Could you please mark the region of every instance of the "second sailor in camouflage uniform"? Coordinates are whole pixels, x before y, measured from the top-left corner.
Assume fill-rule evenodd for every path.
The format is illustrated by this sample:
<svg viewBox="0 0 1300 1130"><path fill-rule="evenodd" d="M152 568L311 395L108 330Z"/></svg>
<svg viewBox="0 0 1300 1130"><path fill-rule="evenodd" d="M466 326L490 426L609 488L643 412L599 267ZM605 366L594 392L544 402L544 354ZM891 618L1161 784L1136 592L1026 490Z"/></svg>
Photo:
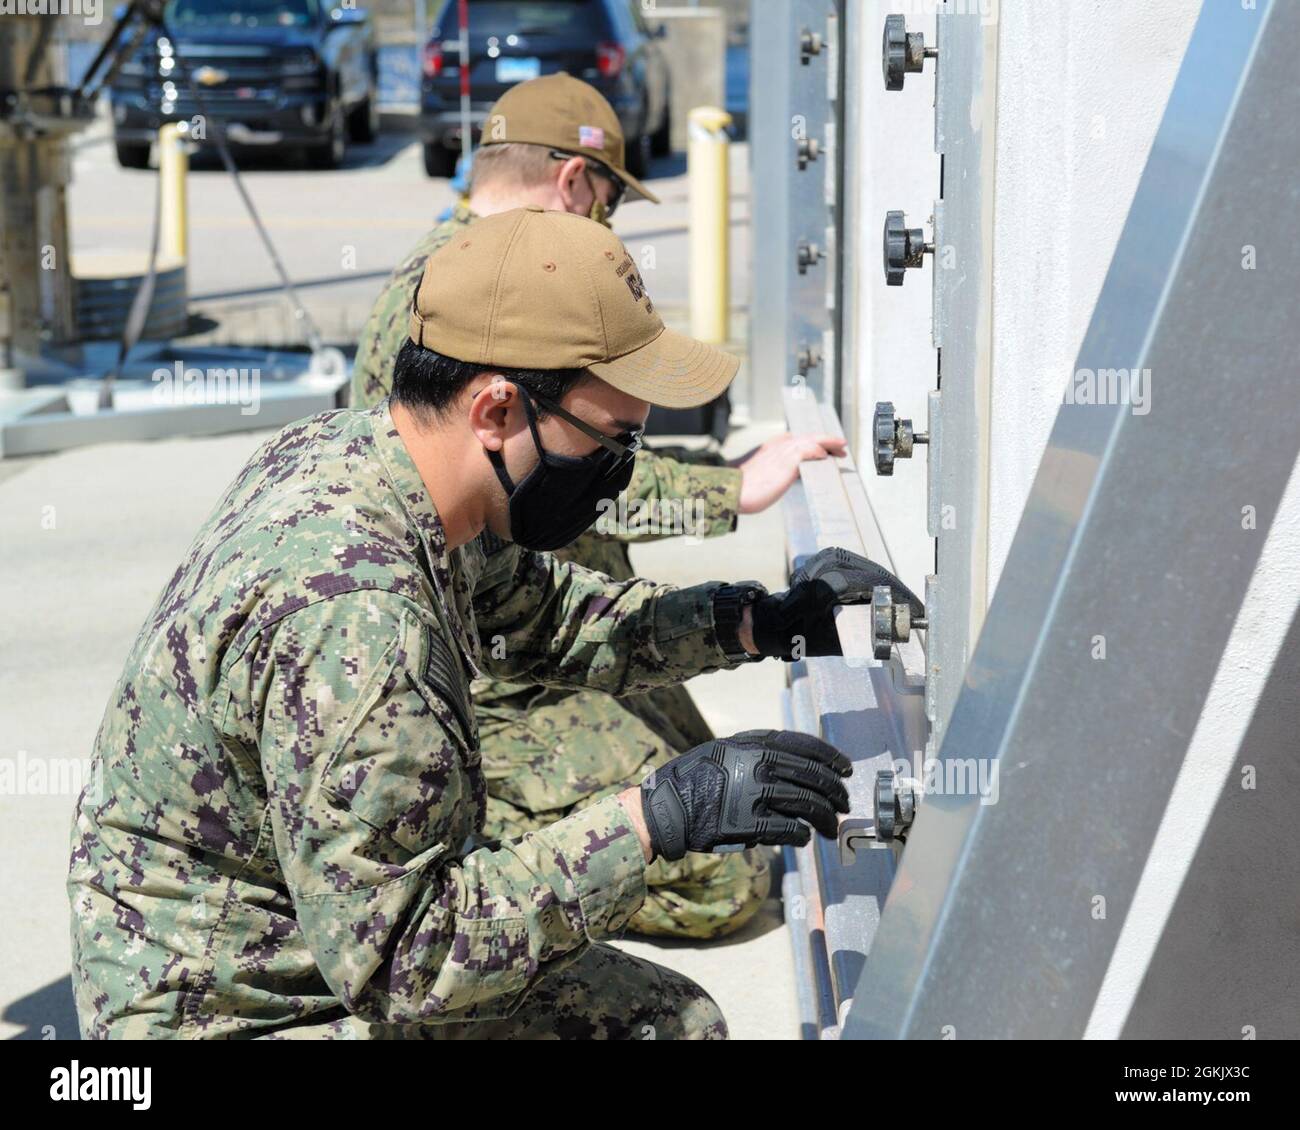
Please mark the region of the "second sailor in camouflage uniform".
<svg viewBox="0 0 1300 1130"><path fill-rule="evenodd" d="M612 793L713 734L683 686L614 698L599 690L543 687L483 678L473 686L482 729L484 769L488 786L487 827L497 837L537 830ZM590 207L587 194L566 195L561 163L544 159L549 151L581 154L623 177L623 145L616 115L595 89L565 75L517 85L493 109L488 121L505 123L495 138L489 129L476 159L473 196L419 242L390 277L360 337L351 390L353 406L375 406L391 393L394 361L406 337L412 296L429 255L469 227L480 209L533 203L582 212ZM555 556L625 581L635 575L628 553L629 543L673 536L715 537L734 531L741 511L742 472L708 453L677 450L673 456L642 450L621 505ZM748 852L727 856L690 856L674 864L659 860L648 871L649 894L631 928L647 935L708 939L734 932L758 910L770 887L765 853ZM598 156L578 144L599 129L607 150ZM793 468L802 455L794 450L788 457ZM814 443L808 453L823 453Z"/></svg>

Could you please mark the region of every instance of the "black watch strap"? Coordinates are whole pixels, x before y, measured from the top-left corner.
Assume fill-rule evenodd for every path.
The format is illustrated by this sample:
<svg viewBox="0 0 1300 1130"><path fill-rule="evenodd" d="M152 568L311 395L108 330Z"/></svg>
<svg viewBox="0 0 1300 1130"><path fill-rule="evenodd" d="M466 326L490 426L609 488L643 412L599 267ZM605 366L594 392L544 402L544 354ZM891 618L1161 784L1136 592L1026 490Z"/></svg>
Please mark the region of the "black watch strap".
<svg viewBox="0 0 1300 1130"><path fill-rule="evenodd" d="M730 663L760 660L763 656L750 654L739 641L739 630L745 608L767 593L766 588L757 581L744 581L724 586L714 591L712 608L718 642Z"/></svg>

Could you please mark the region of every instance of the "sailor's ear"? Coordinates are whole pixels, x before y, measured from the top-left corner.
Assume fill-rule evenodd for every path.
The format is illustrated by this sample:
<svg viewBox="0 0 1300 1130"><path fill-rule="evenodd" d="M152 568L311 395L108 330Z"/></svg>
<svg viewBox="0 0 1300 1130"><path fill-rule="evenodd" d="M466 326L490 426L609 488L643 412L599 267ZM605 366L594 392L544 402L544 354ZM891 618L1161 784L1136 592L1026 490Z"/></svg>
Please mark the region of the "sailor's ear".
<svg viewBox="0 0 1300 1130"><path fill-rule="evenodd" d="M485 373L477 377L468 390L468 408L469 424L484 448L498 452L517 424L513 418L519 403L519 395L515 385L497 373Z"/></svg>

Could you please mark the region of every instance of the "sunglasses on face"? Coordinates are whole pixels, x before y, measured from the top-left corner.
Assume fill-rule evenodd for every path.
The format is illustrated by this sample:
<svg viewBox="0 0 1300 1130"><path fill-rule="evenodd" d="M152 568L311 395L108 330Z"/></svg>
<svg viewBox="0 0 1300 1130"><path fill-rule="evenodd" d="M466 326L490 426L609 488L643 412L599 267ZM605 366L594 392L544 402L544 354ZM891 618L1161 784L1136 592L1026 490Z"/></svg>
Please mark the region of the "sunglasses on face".
<svg viewBox="0 0 1300 1130"><path fill-rule="evenodd" d="M626 186L620 178L607 167L593 159L582 154L575 154L557 150L553 150L550 154L552 158L564 161L576 156L583 156L588 171L611 184L612 188L611 194L605 204L607 218L612 218L625 194Z"/></svg>
<svg viewBox="0 0 1300 1130"><path fill-rule="evenodd" d="M616 437L611 437L566 410L549 399L528 391L518 384L514 384L526 403L530 401L563 420L600 444L605 450L602 472L606 478L612 478L625 468L643 447L644 428L621 433Z"/></svg>

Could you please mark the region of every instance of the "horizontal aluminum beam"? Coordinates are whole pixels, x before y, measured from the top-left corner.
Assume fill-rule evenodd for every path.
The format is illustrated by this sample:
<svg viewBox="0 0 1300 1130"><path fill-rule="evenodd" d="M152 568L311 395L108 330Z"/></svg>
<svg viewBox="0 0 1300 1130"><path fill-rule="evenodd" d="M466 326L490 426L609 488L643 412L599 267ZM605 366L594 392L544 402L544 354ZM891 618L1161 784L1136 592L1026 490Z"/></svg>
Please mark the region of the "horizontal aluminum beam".
<svg viewBox="0 0 1300 1130"><path fill-rule="evenodd" d="M35 414L0 420L0 458L45 454L90 444L134 442L184 436L197 436L275 428L338 407L338 381L324 382L305 380L262 385L256 413L246 414L240 404L199 404L137 409L124 409L88 414L40 409Z"/></svg>
<svg viewBox="0 0 1300 1130"><path fill-rule="evenodd" d="M915 637L884 664L872 658L869 606L842 607L836 621L844 650L854 658L811 658L791 668L797 716L808 720L800 727L816 733L845 753L855 765L848 783L852 818L871 819L875 773L926 748L923 683L924 656ZM810 904L820 910L838 1023L845 1015L894 877L895 852L887 847L859 850L851 863L842 862L839 844L816 836L797 856ZM792 566L818 549L839 546L885 562L888 556L852 459L803 463L800 486L786 498L788 552ZM843 435L836 413L810 396L787 393L787 419L792 432Z"/></svg>

